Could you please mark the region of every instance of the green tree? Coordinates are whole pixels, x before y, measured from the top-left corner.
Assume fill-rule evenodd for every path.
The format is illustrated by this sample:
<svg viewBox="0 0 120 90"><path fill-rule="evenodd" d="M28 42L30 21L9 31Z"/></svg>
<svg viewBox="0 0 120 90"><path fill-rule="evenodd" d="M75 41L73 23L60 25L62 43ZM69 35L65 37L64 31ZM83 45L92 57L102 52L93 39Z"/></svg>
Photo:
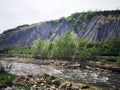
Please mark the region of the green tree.
<svg viewBox="0 0 120 90"><path fill-rule="evenodd" d="M75 58L78 59L84 60L82 59L86 60L89 56L90 54L88 48L87 50L88 41L87 41L84 39L80 39L76 48L75 54Z"/></svg>
<svg viewBox="0 0 120 90"><path fill-rule="evenodd" d="M42 55L42 51L43 45L44 47L43 40L40 38L38 38L35 42L32 47L32 56L35 58L40 58Z"/></svg>
<svg viewBox="0 0 120 90"><path fill-rule="evenodd" d="M107 55L112 56L110 55L114 56L118 56L120 52L120 39L112 39L110 40L109 40L105 42L103 42L102 47L102 51L101 49L102 53L100 54L104 55Z"/></svg>
<svg viewBox="0 0 120 90"><path fill-rule="evenodd" d="M44 59L51 58L52 56L51 57L52 44L49 40L45 40L43 43L43 47L41 51L41 58Z"/></svg>
<svg viewBox="0 0 120 90"><path fill-rule="evenodd" d="M70 31L69 29L63 36L63 37L58 38L54 43L54 46L56 50L54 50L55 52L54 56L55 54L55 57L62 59L72 59L74 55L76 45L77 41L77 37L75 33Z"/></svg>

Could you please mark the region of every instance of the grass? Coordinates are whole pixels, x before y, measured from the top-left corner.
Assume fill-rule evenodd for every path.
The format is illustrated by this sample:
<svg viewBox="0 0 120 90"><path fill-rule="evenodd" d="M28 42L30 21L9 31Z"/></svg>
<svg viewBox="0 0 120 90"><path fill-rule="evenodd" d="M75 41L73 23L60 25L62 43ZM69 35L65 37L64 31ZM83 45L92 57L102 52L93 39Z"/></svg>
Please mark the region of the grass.
<svg viewBox="0 0 120 90"><path fill-rule="evenodd" d="M17 76L13 74L8 73L4 71L2 72L0 72L0 84L6 84L6 82L11 81L13 81Z"/></svg>
<svg viewBox="0 0 120 90"><path fill-rule="evenodd" d="M29 90L32 85L26 84L16 84L14 85L20 89L24 89Z"/></svg>
<svg viewBox="0 0 120 90"><path fill-rule="evenodd" d="M14 81L16 77L17 79L17 76L13 74L8 73L4 71L2 72L0 72L0 84L6 85L9 86L15 86L19 88L20 89L26 89L26 90L30 88L31 86L32 85L26 84L17 84L13 83L13 79ZM8 85L9 84L11 85Z"/></svg>

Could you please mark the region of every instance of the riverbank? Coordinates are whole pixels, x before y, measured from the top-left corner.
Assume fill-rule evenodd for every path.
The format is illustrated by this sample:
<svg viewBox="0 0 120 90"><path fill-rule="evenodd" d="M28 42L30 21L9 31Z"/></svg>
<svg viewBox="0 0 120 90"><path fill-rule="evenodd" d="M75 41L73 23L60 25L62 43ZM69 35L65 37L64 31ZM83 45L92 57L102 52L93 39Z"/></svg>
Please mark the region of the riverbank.
<svg viewBox="0 0 120 90"><path fill-rule="evenodd" d="M83 69L81 69L81 64L79 62L73 61L72 62L67 60L43 60L28 58L18 58L13 57L9 58L2 58L0 59L3 64L6 65L12 65L12 69L11 67L10 72L11 73L21 76L28 75L32 74L31 75L43 74L46 73L50 75L50 76L54 76L58 78L65 78L63 79L73 83L80 84L85 83L89 85L91 88L91 85L94 85L106 88L119 89L120 87L120 73L114 73L110 70L102 69L94 66L96 65L100 63L101 62L89 62L91 65L92 66L88 65L88 62L85 62L87 63L85 68ZM98 90L97 88L96 90Z"/></svg>
<svg viewBox="0 0 120 90"><path fill-rule="evenodd" d="M58 59L54 60L49 60L51 59L45 60L30 58L24 58L14 57L10 57L8 58L0 58L1 62L3 59L3 61L7 61L12 62L14 61L22 63L28 63L35 64L40 66L41 65L51 65L67 68L76 68L80 67L81 69L82 64L81 66L81 62L76 61L62 60L56 60ZM82 62L86 65L83 67L86 69L92 69L96 70L100 69L98 70L108 71L119 72L120 74L120 65L116 64L118 63L112 62L108 62L106 63L98 61L94 62L96 61L89 61L85 62L86 63Z"/></svg>
<svg viewBox="0 0 120 90"><path fill-rule="evenodd" d="M17 75L6 73L8 72L0 72L0 90L84 90L82 89L89 90L102 90L102 88L94 86L86 85L88 84L76 83L67 81L62 78L58 78L53 76L47 75L49 74L37 75L34 76L32 75L16 76Z"/></svg>
<svg viewBox="0 0 120 90"><path fill-rule="evenodd" d="M119 65L115 62L105 62L107 63L103 62L97 61L98 62L90 61L86 63L88 64L88 66L92 67L97 70L100 69L107 71L116 72L120 73L120 65ZM89 68L88 67L88 69L89 69Z"/></svg>

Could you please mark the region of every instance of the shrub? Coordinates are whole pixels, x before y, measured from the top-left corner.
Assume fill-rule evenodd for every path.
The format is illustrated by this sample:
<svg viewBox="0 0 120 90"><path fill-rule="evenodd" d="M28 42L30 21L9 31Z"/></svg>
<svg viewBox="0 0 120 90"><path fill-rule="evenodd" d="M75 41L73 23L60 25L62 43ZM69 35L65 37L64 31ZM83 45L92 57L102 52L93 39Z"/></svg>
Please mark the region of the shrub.
<svg viewBox="0 0 120 90"><path fill-rule="evenodd" d="M117 62L120 66L120 54L119 57L117 58Z"/></svg>
<svg viewBox="0 0 120 90"><path fill-rule="evenodd" d="M116 62L117 61L116 57L112 56L108 56L106 60L110 62Z"/></svg>

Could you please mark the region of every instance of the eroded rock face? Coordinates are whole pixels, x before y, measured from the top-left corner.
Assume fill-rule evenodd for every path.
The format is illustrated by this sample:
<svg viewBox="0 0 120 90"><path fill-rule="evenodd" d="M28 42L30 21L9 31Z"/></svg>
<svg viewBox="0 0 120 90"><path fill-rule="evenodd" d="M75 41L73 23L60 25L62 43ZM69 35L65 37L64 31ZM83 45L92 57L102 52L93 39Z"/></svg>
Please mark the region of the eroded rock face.
<svg viewBox="0 0 120 90"><path fill-rule="evenodd" d="M75 23L74 21L67 21L66 19L62 19L55 21L51 21L38 23L30 25L24 26L25 27L16 28L15 31L13 31L9 33L4 33L0 35L0 45L32 45L36 39L40 38L40 36L43 40L48 39L52 41L56 38L56 37L61 36L68 30L71 30L75 32L79 38L85 38L90 41L104 41L113 38L120 38L120 16L119 14L115 15L116 14L112 15L111 14L106 16L101 14L97 14L99 15L95 15L91 18L86 21L87 20L77 20L81 22L76 24Z"/></svg>
<svg viewBox="0 0 120 90"><path fill-rule="evenodd" d="M120 38L120 16L115 16L113 20L112 18L114 17L112 15L111 17L109 16L98 15L98 16L93 17L89 22L84 25L84 29L83 27L78 34L79 38L85 38L90 41L97 41L95 40L99 41L103 41L113 38Z"/></svg>
<svg viewBox="0 0 120 90"><path fill-rule="evenodd" d="M36 39L40 38L40 36L43 40L48 39L50 39L52 41L56 36L60 36L64 34L68 29L70 29L71 24L69 24L66 22L63 21L58 23L52 22L45 22L32 25L21 28L20 29L20 30L13 31L12 33L8 34L6 38L3 42L2 45L9 45L13 44L18 45L32 45Z"/></svg>

